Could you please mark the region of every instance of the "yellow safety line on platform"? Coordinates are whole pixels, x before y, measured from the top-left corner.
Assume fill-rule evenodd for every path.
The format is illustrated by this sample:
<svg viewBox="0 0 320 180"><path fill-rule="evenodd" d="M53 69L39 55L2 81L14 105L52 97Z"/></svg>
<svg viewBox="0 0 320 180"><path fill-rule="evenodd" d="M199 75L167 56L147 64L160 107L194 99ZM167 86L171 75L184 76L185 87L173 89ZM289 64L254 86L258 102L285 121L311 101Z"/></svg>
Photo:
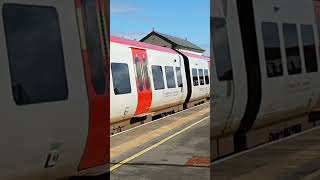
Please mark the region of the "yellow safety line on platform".
<svg viewBox="0 0 320 180"><path fill-rule="evenodd" d="M320 170L318 170L313 173L309 175L302 178L301 180L312 180L316 178L319 179L320 175Z"/></svg>
<svg viewBox="0 0 320 180"><path fill-rule="evenodd" d="M137 137L127 142L120 145L114 147L110 149L110 155L111 159L120 155L126 152L131 149L138 147L143 144L152 140L168 132L173 129L181 126L185 124L186 124L194 119L194 117L198 117L202 115L204 115L210 111L210 108L205 108L207 109L202 110L191 115L180 119L172 123L168 124L153 131L146 133L143 135Z"/></svg>
<svg viewBox="0 0 320 180"><path fill-rule="evenodd" d="M142 155L151 150L168 141L178 135L188 130L198 124L206 120L209 117L205 117L199 121L183 129L168 137L153 145L137 153L126 159L115 165L111 167L110 168L110 172L111 172L132 160Z"/></svg>

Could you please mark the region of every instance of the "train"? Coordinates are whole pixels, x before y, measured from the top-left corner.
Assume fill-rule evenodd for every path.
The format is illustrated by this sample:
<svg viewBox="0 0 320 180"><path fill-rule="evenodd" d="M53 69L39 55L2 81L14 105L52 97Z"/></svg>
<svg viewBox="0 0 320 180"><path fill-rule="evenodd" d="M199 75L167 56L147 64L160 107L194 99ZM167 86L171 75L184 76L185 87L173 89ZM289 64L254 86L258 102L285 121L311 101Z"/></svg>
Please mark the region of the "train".
<svg viewBox="0 0 320 180"><path fill-rule="evenodd" d="M259 145L268 142L279 139L315 126L315 122L310 120L310 114L319 111L320 101L319 46L319 6L319 0L212 0L211 5L211 67L212 71L211 76L211 120L210 125L211 131L211 160L215 160Z"/></svg>
<svg viewBox="0 0 320 180"><path fill-rule="evenodd" d="M1 157L0 168L0 179L66 179L93 176L106 179L109 166L109 113L110 97L108 84L109 74L109 0L69 0L65 1L55 0L0 0L0 9L2 16L0 20L0 49L1 59L0 63L1 105L0 112L1 116L0 137Z"/></svg>
<svg viewBox="0 0 320 180"><path fill-rule="evenodd" d="M110 39L110 68L111 66L110 98L111 102L117 102L110 105L110 133L114 134L122 131L141 122L145 123L147 119L152 120L153 117L162 116L183 110L203 103L209 100L210 92L210 58L205 56L189 52L167 48L132 40L111 36Z"/></svg>

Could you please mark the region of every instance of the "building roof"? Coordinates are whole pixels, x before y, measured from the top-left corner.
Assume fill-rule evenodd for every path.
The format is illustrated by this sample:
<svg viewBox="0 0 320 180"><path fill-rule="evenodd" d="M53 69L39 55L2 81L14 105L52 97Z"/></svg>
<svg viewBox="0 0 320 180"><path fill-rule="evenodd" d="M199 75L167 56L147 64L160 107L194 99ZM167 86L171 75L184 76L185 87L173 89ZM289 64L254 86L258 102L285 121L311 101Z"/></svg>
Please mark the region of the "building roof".
<svg viewBox="0 0 320 180"><path fill-rule="evenodd" d="M171 44L176 45L174 46L179 46L183 48L199 51L204 52L205 50L196 45L185 39L180 38L169 35L154 31L153 31L139 41L143 42L150 37L150 36L155 35L161 38L166 41L167 41Z"/></svg>

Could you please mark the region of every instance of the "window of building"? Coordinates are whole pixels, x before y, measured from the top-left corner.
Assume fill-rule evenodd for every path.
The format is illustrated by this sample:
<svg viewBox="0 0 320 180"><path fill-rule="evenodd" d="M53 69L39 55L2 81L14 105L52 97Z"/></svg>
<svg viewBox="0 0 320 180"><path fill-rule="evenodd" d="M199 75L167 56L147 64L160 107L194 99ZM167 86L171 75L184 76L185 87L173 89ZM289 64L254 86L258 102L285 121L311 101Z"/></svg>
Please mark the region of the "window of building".
<svg viewBox="0 0 320 180"><path fill-rule="evenodd" d="M206 68L204 71L205 81L205 83L208 84L210 83L208 70Z"/></svg>
<svg viewBox="0 0 320 180"><path fill-rule="evenodd" d="M137 57L136 56L135 66L138 83L138 87L140 91L143 91L144 87L143 86L142 71L141 68L140 59Z"/></svg>
<svg viewBox="0 0 320 180"><path fill-rule="evenodd" d="M165 88L164 83L163 71L161 66L152 65L152 72L154 85L154 89L156 90L160 90Z"/></svg>
<svg viewBox="0 0 320 180"><path fill-rule="evenodd" d="M225 81L232 80L233 78L232 65L228 35L227 26L226 22L224 18L217 18L215 17L211 23L213 27L211 28L212 34L211 32L212 38L213 50L213 54L216 65L218 80L221 81Z"/></svg>
<svg viewBox="0 0 320 180"><path fill-rule="evenodd" d="M165 66L165 70L167 83L167 87L170 88L176 88L175 78L174 74L174 70L173 67L169 66Z"/></svg>
<svg viewBox="0 0 320 180"><path fill-rule="evenodd" d="M315 72L318 70L317 59L315 42L314 35L313 26L311 25L301 25L301 31L303 44L304 56L305 60L306 70L309 74L311 72Z"/></svg>
<svg viewBox="0 0 320 180"><path fill-rule="evenodd" d="M199 84L198 72L197 69L192 69L193 82L193 86L198 86Z"/></svg>
<svg viewBox="0 0 320 180"><path fill-rule="evenodd" d="M203 69L198 69L198 70L199 75L200 85L204 85L205 81L204 83L204 76Z"/></svg>
<svg viewBox="0 0 320 180"><path fill-rule="evenodd" d="M105 77L105 73L103 51L101 45L101 39L100 35L98 18L97 13L97 5L95 1L89 0L85 0L87 1L83 1L84 7L85 26L86 34L86 40L87 48L89 56L92 78L93 85L95 90L98 95L102 95L105 94L106 84Z"/></svg>
<svg viewBox="0 0 320 180"><path fill-rule="evenodd" d="M111 68L113 81L114 91L115 95L118 95L131 93L131 88L130 77L129 72L128 65L124 63L111 63Z"/></svg>
<svg viewBox="0 0 320 180"><path fill-rule="evenodd" d="M182 79L181 68L180 67L176 67L176 73L177 79L178 87L183 87L183 83Z"/></svg>
<svg viewBox="0 0 320 180"><path fill-rule="evenodd" d="M288 74L298 74L302 72L301 63L301 59L299 49L298 35L297 30L297 26L294 24L283 24L283 30L285 46L286 50L285 48L287 62Z"/></svg>
<svg viewBox="0 0 320 180"><path fill-rule="evenodd" d="M266 68L268 77L273 77L282 76L283 74L283 69L281 55L280 42L278 26L276 23L266 22L262 24L262 28L265 54L266 66Z"/></svg>
<svg viewBox="0 0 320 180"><path fill-rule="evenodd" d="M37 6L10 4L5 4L3 7L3 16L7 47L13 95L16 105L24 105L47 102L66 100L68 97L68 91L64 55L58 15L56 9L52 7Z"/></svg>

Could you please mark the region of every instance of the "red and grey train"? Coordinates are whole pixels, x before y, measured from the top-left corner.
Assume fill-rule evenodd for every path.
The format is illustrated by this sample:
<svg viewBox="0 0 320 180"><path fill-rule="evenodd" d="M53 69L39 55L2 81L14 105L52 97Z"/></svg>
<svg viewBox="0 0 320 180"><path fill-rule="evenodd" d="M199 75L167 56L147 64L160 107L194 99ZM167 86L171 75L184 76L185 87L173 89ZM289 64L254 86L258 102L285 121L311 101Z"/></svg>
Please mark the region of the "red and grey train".
<svg viewBox="0 0 320 180"><path fill-rule="evenodd" d="M212 109L211 114L211 141L212 159L222 157L230 153L236 152L304 130L315 125L308 116L319 107L320 103L319 41L318 27L319 23L319 0L213 0L211 4L211 38L212 46L211 50L212 58L212 81L211 86L214 90L211 96Z"/></svg>
<svg viewBox="0 0 320 180"><path fill-rule="evenodd" d="M109 89L107 85L109 77L108 58L109 41L108 37L109 11L109 1L103 0L0 0L0 46L1 59L0 64L0 80L1 84L0 103L1 124L0 129L0 170L1 168L0 179L66 179L72 176L96 176L106 177L109 167Z"/></svg>
<svg viewBox="0 0 320 180"><path fill-rule="evenodd" d="M210 90L210 79L209 58L204 56L188 52L180 51L158 46L111 36L110 53L111 72L110 97L112 103L110 107L110 112L111 132L119 132L123 126L131 124L140 119L144 119L147 115L155 116L174 111L176 112L203 102L209 98Z"/></svg>

